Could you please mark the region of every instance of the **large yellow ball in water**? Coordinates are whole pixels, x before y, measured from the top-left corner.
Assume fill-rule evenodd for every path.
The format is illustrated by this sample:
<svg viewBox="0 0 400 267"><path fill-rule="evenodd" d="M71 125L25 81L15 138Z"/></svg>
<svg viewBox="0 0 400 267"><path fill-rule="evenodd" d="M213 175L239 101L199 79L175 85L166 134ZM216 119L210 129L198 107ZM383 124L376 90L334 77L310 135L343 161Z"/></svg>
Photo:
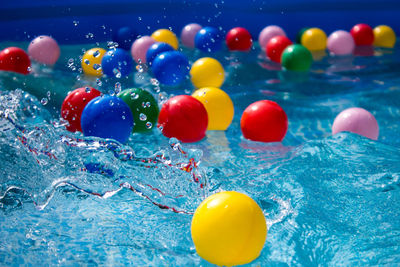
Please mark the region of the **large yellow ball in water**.
<svg viewBox="0 0 400 267"><path fill-rule="evenodd" d="M215 87L219 88L223 83L225 79L225 75L223 66L220 62L213 58L207 57L203 57L205 58L201 58L194 62L191 68L190 73L192 83L196 88L209 87Z"/></svg>
<svg viewBox="0 0 400 267"><path fill-rule="evenodd" d="M211 263L221 266L229 266L245 264L250 262L258 257L265 243L267 232L267 227L265 218L261 209L253 199L244 194L232 191L216 193L209 197L202 202L196 210L192 220L191 229L192 238L196 248L197 253L203 258Z"/></svg>
<svg viewBox="0 0 400 267"><path fill-rule="evenodd" d="M378 47L393 48L396 42L396 35L392 28L388 26L384 25L379 25L373 29L374 37L374 41L373 45Z"/></svg>
<svg viewBox="0 0 400 267"><path fill-rule="evenodd" d="M175 34L171 31L167 29L159 29L152 33L151 37L158 42L162 42L166 43L170 45L176 50L178 49L179 43L177 38Z"/></svg>
<svg viewBox="0 0 400 267"><path fill-rule="evenodd" d="M234 114L234 107L231 99L227 93L220 89L215 87L206 87L197 90L191 95L201 102L202 102L207 112L208 116L208 126L207 130L226 130L229 126L232 121Z"/></svg>
<svg viewBox="0 0 400 267"><path fill-rule="evenodd" d="M101 48L93 48L87 51L86 51L82 58L81 64L83 72L87 75L94 76L100 76L104 73L102 73L101 64L102 59L106 52L107 51Z"/></svg>
<svg viewBox="0 0 400 267"><path fill-rule="evenodd" d="M311 51L317 51L324 50L326 49L327 41L327 37L324 31L318 28L310 28L304 32L301 38L301 44Z"/></svg>

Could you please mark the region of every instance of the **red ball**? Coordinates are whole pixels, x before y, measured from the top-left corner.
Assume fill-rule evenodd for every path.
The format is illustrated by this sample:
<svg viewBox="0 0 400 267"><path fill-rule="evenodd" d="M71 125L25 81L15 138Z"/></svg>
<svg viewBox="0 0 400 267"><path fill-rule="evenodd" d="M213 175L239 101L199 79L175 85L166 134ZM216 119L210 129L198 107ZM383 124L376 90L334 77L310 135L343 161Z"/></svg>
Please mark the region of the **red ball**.
<svg viewBox="0 0 400 267"><path fill-rule="evenodd" d="M67 120L70 124L66 127L70 132L82 131L81 124L81 116L84 109L87 104L93 99L101 95L101 92L91 87L86 87L84 88L80 88L76 89L67 95L63 102L61 109L61 115L63 119Z"/></svg>
<svg viewBox="0 0 400 267"><path fill-rule="evenodd" d="M9 47L7 48L6 48L0 52L0 70L6 71L10 71L19 73L27 75L30 71L31 62L29 58L29 57L25 51L17 47Z"/></svg>
<svg viewBox="0 0 400 267"><path fill-rule="evenodd" d="M281 56L286 47L293 44L290 39L289 39L285 36L278 36L271 38L268 42L265 49L267 57L271 60L278 63L281 63Z"/></svg>
<svg viewBox="0 0 400 267"><path fill-rule="evenodd" d="M252 38L249 32L244 28L240 27L237 27L232 29L227 33L226 38L226 43L230 51L249 51L252 45Z"/></svg>
<svg viewBox="0 0 400 267"><path fill-rule="evenodd" d="M254 141L267 142L278 142L282 141L287 131L288 127L288 120L286 114L282 108L275 102L268 100L262 100L253 103L246 108L242 115L241 120L241 128L244 138Z"/></svg>
<svg viewBox="0 0 400 267"><path fill-rule="evenodd" d="M366 45L372 45L374 41L374 35L373 30L369 25L365 24L357 24L352 28L350 32L357 46Z"/></svg>
<svg viewBox="0 0 400 267"><path fill-rule="evenodd" d="M183 142L189 143L199 141L205 137L208 124L208 117L207 112L204 106L200 101L193 97L188 95L179 95L170 99L163 105L159 114L158 123L158 128L162 131L163 135L169 138L174 137Z"/></svg>

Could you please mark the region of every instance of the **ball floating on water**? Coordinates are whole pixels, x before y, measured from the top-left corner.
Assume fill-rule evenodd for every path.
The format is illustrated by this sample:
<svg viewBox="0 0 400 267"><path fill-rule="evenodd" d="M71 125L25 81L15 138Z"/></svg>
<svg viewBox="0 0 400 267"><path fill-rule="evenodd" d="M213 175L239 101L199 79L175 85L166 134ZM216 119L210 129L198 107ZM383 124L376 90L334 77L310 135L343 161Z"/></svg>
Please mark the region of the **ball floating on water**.
<svg viewBox="0 0 400 267"><path fill-rule="evenodd" d="M81 122L81 116L84 109L87 104L93 99L101 95L101 92L91 87L84 87L76 89L67 95L63 102L61 109L61 114L62 118L68 121L69 125L66 126L67 130L72 132L81 131L82 133Z"/></svg>
<svg viewBox="0 0 400 267"><path fill-rule="evenodd" d="M226 38L226 44L229 50L234 51L246 51L250 50L253 42L252 39L251 35L248 31L247 29L241 27L237 27L232 29L227 33Z"/></svg>
<svg viewBox="0 0 400 267"><path fill-rule="evenodd" d="M191 232L192 238L199 256L211 263L221 266L231 266L249 263L255 259L260 255L266 239L267 233L267 227L264 215L260 207L253 199L246 195L238 192L230 191L213 194L204 200L196 210L192 219L191 228Z"/></svg>
<svg viewBox="0 0 400 267"><path fill-rule="evenodd" d="M280 63L281 63L281 57L283 52L286 48L287 47L292 44L291 40L289 39L285 36L278 36L271 38L266 47L266 54L269 59L275 62Z"/></svg>
<svg viewBox="0 0 400 267"><path fill-rule="evenodd" d="M241 129L244 137L249 140L263 142L281 142L285 136L288 128L288 121L287 116L284 110L275 102L268 100L262 100L253 103L246 108L242 115L241 120Z"/></svg>
<svg viewBox="0 0 400 267"><path fill-rule="evenodd" d="M150 36L157 42L162 42L166 43L170 45L176 50L178 49L179 44L178 40L176 36L172 31L165 29L160 29L156 31Z"/></svg>
<svg viewBox="0 0 400 267"><path fill-rule="evenodd" d="M208 126L207 130L226 130L231 123L234 115L234 107L231 99L227 93L222 90L218 88L212 87L206 87L197 90L191 95L205 105L204 106L207 112L208 116Z"/></svg>
<svg viewBox="0 0 400 267"><path fill-rule="evenodd" d="M392 28L386 25L379 25L373 29L374 37L374 46L381 47L389 48L393 48L396 42L396 35Z"/></svg>
<svg viewBox="0 0 400 267"><path fill-rule="evenodd" d="M31 62L27 53L23 50L17 47L10 47L3 49L0 53L0 70L6 71L10 71L27 75L30 72Z"/></svg>
<svg viewBox="0 0 400 267"><path fill-rule="evenodd" d="M362 108L355 107L351 108L345 110L338 114L334 121L332 128L332 135L341 132L346 131L358 134L377 141L379 134L379 127L377 122L374 116L368 111Z"/></svg>
<svg viewBox="0 0 400 267"><path fill-rule="evenodd" d="M135 41L138 35L132 28L128 27L123 27L114 32L112 39L114 42L118 43L118 48L120 48L126 50L130 50L131 47L133 42Z"/></svg>
<svg viewBox="0 0 400 267"><path fill-rule="evenodd" d="M101 64L102 70L104 74L110 77L115 77L120 78L129 75L133 68L133 63L132 59L128 53L125 50L118 48L112 49L106 52L102 59Z"/></svg>
<svg viewBox="0 0 400 267"><path fill-rule="evenodd" d="M146 56L146 61L148 65L151 65L153 61L157 55L163 53L161 52L174 51L174 48L168 44L167 43L157 42L153 44L152 44L147 51Z"/></svg>
<svg viewBox="0 0 400 267"><path fill-rule="evenodd" d="M324 50L326 49L327 37L324 31L318 28L310 28L303 33L301 39L301 44L311 51L317 51Z"/></svg>
<svg viewBox="0 0 400 267"><path fill-rule="evenodd" d="M162 106L158 120L158 127L164 135L169 138L174 137L183 142L190 143L199 141L205 137L208 124L208 117L207 112L204 106L200 101L189 95L179 95L170 99Z"/></svg>
<svg viewBox="0 0 400 267"><path fill-rule="evenodd" d="M139 64L144 63L142 64L146 63L146 53L150 46L156 42L154 39L149 36L143 36L135 41L132 45L131 50L131 54L135 61Z"/></svg>
<svg viewBox="0 0 400 267"><path fill-rule="evenodd" d="M283 51L281 59L281 63L284 68L284 69L292 71L308 71L310 68L313 60L311 52L305 47L301 45L297 44L288 46L284 51Z"/></svg>
<svg viewBox="0 0 400 267"><path fill-rule="evenodd" d="M347 55L352 54L353 50L354 52L355 44L354 39L350 33L342 30L338 30L330 34L327 41L327 47L331 54L336 55Z"/></svg>
<svg viewBox="0 0 400 267"><path fill-rule="evenodd" d="M158 103L150 92L140 88L132 88L121 91L117 96L122 99L129 107L132 113L133 118L134 122L133 132L143 133L151 131L156 124L159 112Z"/></svg>
<svg viewBox="0 0 400 267"><path fill-rule="evenodd" d="M223 84L225 77L224 69L221 63L217 60L213 58L207 57L203 57L205 58L201 58L194 62L190 70L191 81L193 85L197 88L208 87L215 87L219 88Z"/></svg>
<svg viewBox="0 0 400 267"><path fill-rule="evenodd" d="M103 138L109 138L114 139L124 144L128 140L133 128L133 119L131 111L126 103L120 98L116 96L101 96L93 99L87 104L82 113L81 118L81 125L84 136L93 136Z"/></svg>
<svg viewBox="0 0 400 267"><path fill-rule="evenodd" d="M87 75L94 76L100 76L103 74L101 66L102 59L105 54L106 54L106 50L105 50L101 48L93 48L87 51L86 51L82 58L81 64L83 72Z"/></svg>
<svg viewBox="0 0 400 267"><path fill-rule="evenodd" d="M278 26L274 25L272 25L264 28L260 33L258 39L261 49L265 50L266 46L270 39L271 39L276 36L286 36L286 34L282 28Z"/></svg>
<svg viewBox="0 0 400 267"><path fill-rule="evenodd" d="M195 46L194 40L196 35L202 28L202 26L198 24L194 23L192 23L187 25L182 29L180 37L183 45L190 48L194 48Z"/></svg>
<svg viewBox="0 0 400 267"><path fill-rule="evenodd" d="M301 44L301 40L302 36L304 33L306 31L311 28L307 27L303 27L305 28L302 28L297 32L296 37L296 43Z"/></svg>
<svg viewBox="0 0 400 267"><path fill-rule="evenodd" d="M213 27L204 27L196 34L195 39L195 47L200 50L204 52L215 52L219 51L222 47L222 36L219 30Z"/></svg>
<svg viewBox="0 0 400 267"><path fill-rule="evenodd" d="M157 80L161 83L167 85L177 85L181 83L189 72L189 63L187 57L183 53L176 51L167 51L169 52L164 52L158 55L154 60L152 64L152 70Z"/></svg>
<svg viewBox="0 0 400 267"><path fill-rule="evenodd" d="M357 24L352 28L350 32L354 39L356 45L358 46L367 45L369 46L373 44L374 40L374 34L372 29L369 25L365 24Z"/></svg>
<svg viewBox="0 0 400 267"><path fill-rule="evenodd" d="M48 36L39 36L32 40L28 47L28 53L31 58L36 61L43 64L52 65L56 63L60 55L60 48L58 44L52 37Z"/></svg>

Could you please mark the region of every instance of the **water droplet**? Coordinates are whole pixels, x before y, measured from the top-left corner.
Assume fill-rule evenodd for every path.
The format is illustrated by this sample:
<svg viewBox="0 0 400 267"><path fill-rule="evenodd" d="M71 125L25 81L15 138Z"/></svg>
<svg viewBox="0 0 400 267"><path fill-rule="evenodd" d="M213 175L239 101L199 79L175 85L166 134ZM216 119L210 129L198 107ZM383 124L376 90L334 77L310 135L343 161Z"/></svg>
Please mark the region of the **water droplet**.
<svg viewBox="0 0 400 267"><path fill-rule="evenodd" d="M79 21L74 20L73 22L74 26L77 26L79 23Z"/></svg>
<svg viewBox="0 0 400 267"><path fill-rule="evenodd" d="M85 87L85 91L86 93L90 93L91 92L91 88L89 87Z"/></svg>
<svg viewBox="0 0 400 267"><path fill-rule="evenodd" d="M110 106L113 106L114 104L113 100L110 100L109 103Z"/></svg>
<svg viewBox="0 0 400 267"><path fill-rule="evenodd" d="M29 66L27 69L28 72L31 72L32 68Z"/></svg>
<svg viewBox="0 0 400 267"><path fill-rule="evenodd" d="M122 118L124 121L126 117L123 115L122 114Z"/></svg>
<svg viewBox="0 0 400 267"><path fill-rule="evenodd" d="M93 57L98 57L100 55L100 51L98 50L97 50L93 53Z"/></svg>
<svg viewBox="0 0 400 267"><path fill-rule="evenodd" d="M100 70L101 69L101 65L99 64L94 64L93 67L94 70Z"/></svg>
<svg viewBox="0 0 400 267"><path fill-rule="evenodd" d="M121 83L120 82L116 82L115 85L115 94L117 94L121 92Z"/></svg>
<svg viewBox="0 0 400 267"><path fill-rule="evenodd" d="M48 99L46 98L42 98L41 100L41 104L44 105L46 105L48 103Z"/></svg>
<svg viewBox="0 0 400 267"><path fill-rule="evenodd" d="M143 66L139 64L139 65L136 66L136 70L140 73L142 73L144 70Z"/></svg>
<svg viewBox="0 0 400 267"><path fill-rule="evenodd" d="M151 129L153 125L152 124L151 122L147 122L146 124L146 128L149 129Z"/></svg>
<svg viewBox="0 0 400 267"><path fill-rule="evenodd" d="M50 91L49 91L47 91L47 96L50 101L51 93Z"/></svg>
<svg viewBox="0 0 400 267"><path fill-rule="evenodd" d="M121 78L122 75L119 69L115 68L114 67L113 72L116 78Z"/></svg>
<svg viewBox="0 0 400 267"><path fill-rule="evenodd" d="M140 112L139 118L142 122L143 121L147 120L147 116L145 114L141 113Z"/></svg>
<svg viewBox="0 0 400 267"><path fill-rule="evenodd" d="M142 17L139 16L138 19L140 22L142 19Z"/></svg>
<svg viewBox="0 0 400 267"><path fill-rule="evenodd" d="M139 98L139 94L137 94L134 92L132 92L131 95L131 99L134 100Z"/></svg>
<svg viewBox="0 0 400 267"><path fill-rule="evenodd" d="M152 85L156 86L160 86L158 85L160 84L158 80L154 78L150 78L152 79L150 80Z"/></svg>
<svg viewBox="0 0 400 267"><path fill-rule="evenodd" d="M88 59L84 59L84 63L88 65L90 65L90 61Z"/></svg>
<svg viewBox="0 0 400 267"><path fill-rule="evenodd" d="M96 84L99 86L102 86L102 82L98 77L96 80Z"/></svg>
<svg viewBox="0 0 400 267"><path fill-rule="evenodd" d="M150 102L146 102L146 107L150 107L151 105L151 103Z"/></svg>

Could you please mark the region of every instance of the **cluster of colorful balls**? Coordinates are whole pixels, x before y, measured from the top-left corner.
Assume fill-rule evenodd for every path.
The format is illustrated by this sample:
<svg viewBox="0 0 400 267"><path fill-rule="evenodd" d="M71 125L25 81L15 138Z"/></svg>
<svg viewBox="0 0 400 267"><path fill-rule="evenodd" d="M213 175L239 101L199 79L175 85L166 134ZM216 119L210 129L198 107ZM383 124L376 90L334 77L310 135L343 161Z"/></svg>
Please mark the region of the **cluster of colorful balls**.
<svg viewBox="0 0 400 267"><path fill-rule="evenodd" d="M190 66L187 57L178 50L180 41L172 31L165 29L156 30L151 36L144 36L138 39L135 31L128 27L124 27L115 32L113 40L119 46L108 51L101 48L93 48L85 52L82 58L82 69L85 74L92 76L124 77L129 75L133 68L133 58L137 64L147 64L156 78L164 85L179 85L188 74L192 83L196 89L192 95L179 95L171 98L159 108L157 101L151 93L141 88L132 88L121 91L118 95L104 95L97 89L90 87L77 88L66 96L61 108L61 116L68 122L66 129L72 132L80 131L86 136L114 139L125 144L132 133L145 133L151 131L156 125L166 137L174 137L183 142L197 142L205 137L207 130L226 130L232 122L234 115L234 106L228 94L220 89L225 80L225 73L222 64L212 57L203 57L197 60ZM199 255L211 263L229 266L249 263L259 256L266 239L267 226L261 209L254 200L244 194L236 192L222 192L213 195L203 201L197 209L192 219L191 232L193 241ZM277 26L268 26L261 31L258 39L261 47L271 61L282 64L284 69L292 71L308 71L313 61L311 52L328 49L333 55L342 55L351 54L356 46L365 45L392 48L397 38L390 27L381 25L373 29L365 24L357 24L348 32L342 30L333 32L329 37L319 28L304 28L298 33L295 44L288 38L283 30ZM249 105L242 114L240 124L244 138L260 142L282 142L288 129L288 119L286 113L278 103L268 100L260 100ZM31 68L30 58L41 64L52 65L56 63L60 55L60 49L56 41L48 36L39 36L30 43L27 54L24 50L14 47L7 48L0 52L0 70L12 71L28 75ZM343 111L335 118L332 128L332 134L348 131L376 140L379 135L378 123L371 113L361 108L351 108ZM196 48L206 53L218 52L222 46L221 31L213 27L203 27L198 24L189 24L183 28L180 35L182 44L190 48ZM239 27L229 30L225 39L226 45L230 51L249 51L253 45L252 37L246 29ZM130 49L131 55L126 51Z"/></svg>
<svg viewBox="0 0 400 267"><path fill-rule="evenodd" d="M86 136L92 136L104 138L111 138L125 144L132 132L144 133L152 130L157 121L159 110L158 103L150 92L140 88L132 88L121 91L117 96L111 95L101 95L101 92L91 87L77 88L66 96L61 108L61 116L68 122L67 129L72 132L81 131Z"/></svg>

